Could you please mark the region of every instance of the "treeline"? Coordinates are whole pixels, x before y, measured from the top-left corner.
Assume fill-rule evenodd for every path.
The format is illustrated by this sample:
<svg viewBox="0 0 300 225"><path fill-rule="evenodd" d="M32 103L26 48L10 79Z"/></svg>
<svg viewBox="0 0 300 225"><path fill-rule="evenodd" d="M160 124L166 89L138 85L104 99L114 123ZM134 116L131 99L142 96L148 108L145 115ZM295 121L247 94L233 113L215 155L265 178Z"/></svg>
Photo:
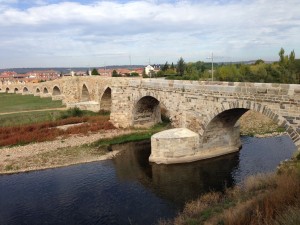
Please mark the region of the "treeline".
<svg viewBox="0 0 300 225"><path fill-rule="evenodd" d="M285 51L282 47L279 53L279 59L277 62L267 63L260 59L252 64L244 64L240 63L228 64L214 64L214 71L213 69L214 80L236 82L251 82L274 83L291 83L300 84L300 59L295 59L295 53L293 50L289 55L285 55ZM207 63L199 61L194 63L186 63L181 57L175 65L166 63L162 66L160 71L155 75L158 77L166 77L166 79L198 80L211 80L212 74L211 67L211 63Z"/></svg>

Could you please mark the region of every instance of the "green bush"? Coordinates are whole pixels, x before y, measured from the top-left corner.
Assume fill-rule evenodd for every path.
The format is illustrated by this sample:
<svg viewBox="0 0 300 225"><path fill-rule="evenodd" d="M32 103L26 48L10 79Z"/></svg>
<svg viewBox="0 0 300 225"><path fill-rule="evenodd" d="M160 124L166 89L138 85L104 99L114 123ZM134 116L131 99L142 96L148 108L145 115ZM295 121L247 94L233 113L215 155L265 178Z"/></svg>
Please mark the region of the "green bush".
<svg viewBox="0 0 300 225"><path fill-rule="evenodd" d="M82 117L84 114L84 112L80 109L77 107L73 108L71 108L64 112L62 114L60 118L63 119L65 119L71 117Z"/></svg>

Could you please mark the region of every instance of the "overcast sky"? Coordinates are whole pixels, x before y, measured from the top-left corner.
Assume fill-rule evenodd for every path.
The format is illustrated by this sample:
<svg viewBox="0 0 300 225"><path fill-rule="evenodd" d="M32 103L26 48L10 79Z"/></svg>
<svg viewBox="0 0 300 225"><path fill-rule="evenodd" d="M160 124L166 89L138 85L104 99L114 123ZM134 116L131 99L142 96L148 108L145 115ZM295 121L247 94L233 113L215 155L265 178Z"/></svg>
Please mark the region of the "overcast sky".
<svg viewBox="0 0 300 225"><path fill-rule="evenodd" d="M67 1L47 0L0 0L0 68L25 67L66 67L95 66L130 64L130 57L132 64L147 64L149 60L153 63L177 62L178 58L182 56L187 61L207 61L212 51L216 57L215 61L228 61L251 60L261 58L265 60L278 60L278 52L282 46L288 54L294 48L297 59L300 52L300 0L210 0L148 0L138 1L122 0L116 1L71 0Z"/></svg>

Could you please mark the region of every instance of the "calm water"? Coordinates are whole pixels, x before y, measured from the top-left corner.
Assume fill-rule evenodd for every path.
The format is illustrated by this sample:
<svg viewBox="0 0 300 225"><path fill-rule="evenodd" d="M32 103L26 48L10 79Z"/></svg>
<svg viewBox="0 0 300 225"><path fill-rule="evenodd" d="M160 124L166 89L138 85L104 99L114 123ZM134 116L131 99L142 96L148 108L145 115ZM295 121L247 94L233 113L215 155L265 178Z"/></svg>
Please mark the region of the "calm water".
<svg viewBox="0 0 300 225"><path fill-rule="evenodd" d="M291 157L295 147L288 136L263 139L248 137L242 137L243 147L240 152L215 159L182 165L172 165L166 166L147 163L150 152L150 142L131 143L124 146L117 146L113 148L126 148L119 157L113 160L77 165L63 168L12 175L0 175L0 225L21 225L26 224L35 225L47 224L51 225L70 224L79 224L83 225L92 224L118 225L129 224L139 225L155 224L159 218L171 218L182 208L185 201L193 199L210 190L220 190L238 183L244 178L255 173L273 171L281 160Z"/></svg>

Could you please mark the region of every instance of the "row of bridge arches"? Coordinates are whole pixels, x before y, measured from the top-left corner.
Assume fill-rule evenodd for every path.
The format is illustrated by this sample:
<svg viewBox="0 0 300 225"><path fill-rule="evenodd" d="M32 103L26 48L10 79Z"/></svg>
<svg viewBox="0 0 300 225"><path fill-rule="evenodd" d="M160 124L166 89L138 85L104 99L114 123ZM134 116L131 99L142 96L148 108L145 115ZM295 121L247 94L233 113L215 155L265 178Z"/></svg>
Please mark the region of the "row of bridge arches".
<svg viewBox="0 0 300 225"><path fill-rule="evenodd" d="M52 95L61 95L61 89L60 91L59 87L56 86L53 88ZM45 87L41 90L43 90L43 94L47 94L49 93L48 88ZM22 90L23 93L28 93L29 91L30 90L26 87L25 86ZM18 93L19 91L19 89L17 88L12 89L14 90L14 93ZM6 94L7 93L11 90L10 89L8 86L5 90ZM37 88L36 91L36 93L41 93L41 92L40 88Z"/></svg>
<svg viewBox="0 0 300 225"><path fill-rule="evenodd" d="M112 95L112 91L110 87L107 87L103 93L99 100L100 104L100 110L106 111L110 111L111 109ZM86 102L91 101L91 98L90 93L85 83L84 85L83 83L81 91L81 96L80 101L82 102Z"/></svg>

